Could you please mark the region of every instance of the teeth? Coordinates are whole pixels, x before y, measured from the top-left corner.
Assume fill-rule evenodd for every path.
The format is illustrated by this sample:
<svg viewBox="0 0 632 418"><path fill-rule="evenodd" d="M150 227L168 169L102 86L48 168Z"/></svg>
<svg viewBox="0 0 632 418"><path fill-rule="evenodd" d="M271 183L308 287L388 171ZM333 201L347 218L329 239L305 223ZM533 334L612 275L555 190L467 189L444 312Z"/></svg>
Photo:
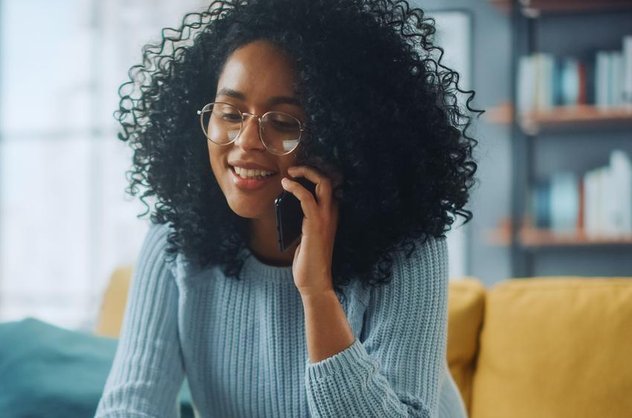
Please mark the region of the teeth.
<svg viewBox="0 0 632 418"><path fill-rule="evenodd" d="M274 173L270 171L250 169L246 169L239 167L235 166L234 169L237 175L243 178L256 178L267 177L273 174L275 174Z"/></svg>

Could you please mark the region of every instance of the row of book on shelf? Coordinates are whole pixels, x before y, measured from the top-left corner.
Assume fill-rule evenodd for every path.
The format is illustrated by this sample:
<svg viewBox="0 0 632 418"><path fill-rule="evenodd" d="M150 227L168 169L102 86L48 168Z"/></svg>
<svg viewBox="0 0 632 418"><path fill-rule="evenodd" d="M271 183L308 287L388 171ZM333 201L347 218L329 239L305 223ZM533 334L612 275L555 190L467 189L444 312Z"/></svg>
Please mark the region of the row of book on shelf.
<svg viewBox="0 0 632 418"><path fill-rule="evenodd" d="M601 107L632 107L632 34L622 38L621 50L598 50L586 57L561 57L546 53L537 53L519 58L519 63L517 83L517 104L519 112L548 110L556 106L570 106L592 104Z"/></svg>
<svg viewBox="0 0 632 418"><path fill-rule="evenodd" d="M558 172L548 178L536 182L531 192L530 200L532 219L536 227L551 230L557 233L572 233L583 230L587 237L626 237L632 235L632 162L629 155L621 150L612 150L608 165L595 168L580 175L573 172Z"/></svg>

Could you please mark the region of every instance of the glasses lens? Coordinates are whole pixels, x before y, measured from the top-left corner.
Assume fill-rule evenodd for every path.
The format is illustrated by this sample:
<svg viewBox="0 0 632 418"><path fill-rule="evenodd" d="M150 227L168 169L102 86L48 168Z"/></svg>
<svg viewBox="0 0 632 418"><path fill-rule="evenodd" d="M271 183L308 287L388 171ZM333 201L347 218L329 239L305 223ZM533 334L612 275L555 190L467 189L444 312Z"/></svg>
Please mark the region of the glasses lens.
<svg viewBox="0 0 632 418"><path fill-rule="evenodd" d="M301 136L301 126L299 121L295 118L287 114L280 112L269 112L261 119L261 128L262 138L266 146L269 151L278 154L285 154L290 152L297 147Z"/></svg>
<svg viewBox="0 0 632 418"><path fill-rule="evenodd" d="M231 105L222 103L210 103L203 111L201 115L201 121L202 127L207 138L213 142L219 144L226 144L232 142L238 135L242 126L242 116L239 110L235 107Z"/></svg>

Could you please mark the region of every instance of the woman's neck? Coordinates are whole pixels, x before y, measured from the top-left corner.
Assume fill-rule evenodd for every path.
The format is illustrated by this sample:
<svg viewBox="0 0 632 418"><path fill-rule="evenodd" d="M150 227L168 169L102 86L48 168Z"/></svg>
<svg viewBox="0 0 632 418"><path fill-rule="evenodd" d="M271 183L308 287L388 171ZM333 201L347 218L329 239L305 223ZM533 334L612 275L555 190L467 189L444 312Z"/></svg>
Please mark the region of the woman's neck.
<svg viewBox="0 0 632 418"><path fill-rule="evenodd" d="M259 260L265 264L276 266L291 266L298 243L294 244L284 252L281 252L278 246L278 242L275 218L268 217L261 219L251 219L250 224L250 240L249 247L251 251Z"/></svg>

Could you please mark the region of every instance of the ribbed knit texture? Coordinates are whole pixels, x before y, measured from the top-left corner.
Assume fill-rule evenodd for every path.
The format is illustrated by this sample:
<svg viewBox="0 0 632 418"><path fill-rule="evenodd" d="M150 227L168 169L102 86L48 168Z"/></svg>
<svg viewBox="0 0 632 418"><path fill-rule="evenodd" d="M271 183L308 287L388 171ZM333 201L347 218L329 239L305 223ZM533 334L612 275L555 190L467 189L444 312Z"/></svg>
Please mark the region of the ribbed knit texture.
<svg viewBox="0 0 632 418"><path fill-rule="evenodd" d="M186 375L198 417L260 417L465 417L463 403L446 366L447 284L447 251L445 239L431 239L418 247L412 257L398 256L394 265L392 282L376 289L364 288L357 281L345 288L346 300L343 307L356 339L352 345L334 356L315 363L308 361L302 300L293 282L291 268L265 265L249 253L239 281L225 277L219 268L198 269L179 256L173 264L165 261L167 225L152 225L144 242L135 270L116 356L96 413L96 417L177 417L176 396Z"/></svg>

